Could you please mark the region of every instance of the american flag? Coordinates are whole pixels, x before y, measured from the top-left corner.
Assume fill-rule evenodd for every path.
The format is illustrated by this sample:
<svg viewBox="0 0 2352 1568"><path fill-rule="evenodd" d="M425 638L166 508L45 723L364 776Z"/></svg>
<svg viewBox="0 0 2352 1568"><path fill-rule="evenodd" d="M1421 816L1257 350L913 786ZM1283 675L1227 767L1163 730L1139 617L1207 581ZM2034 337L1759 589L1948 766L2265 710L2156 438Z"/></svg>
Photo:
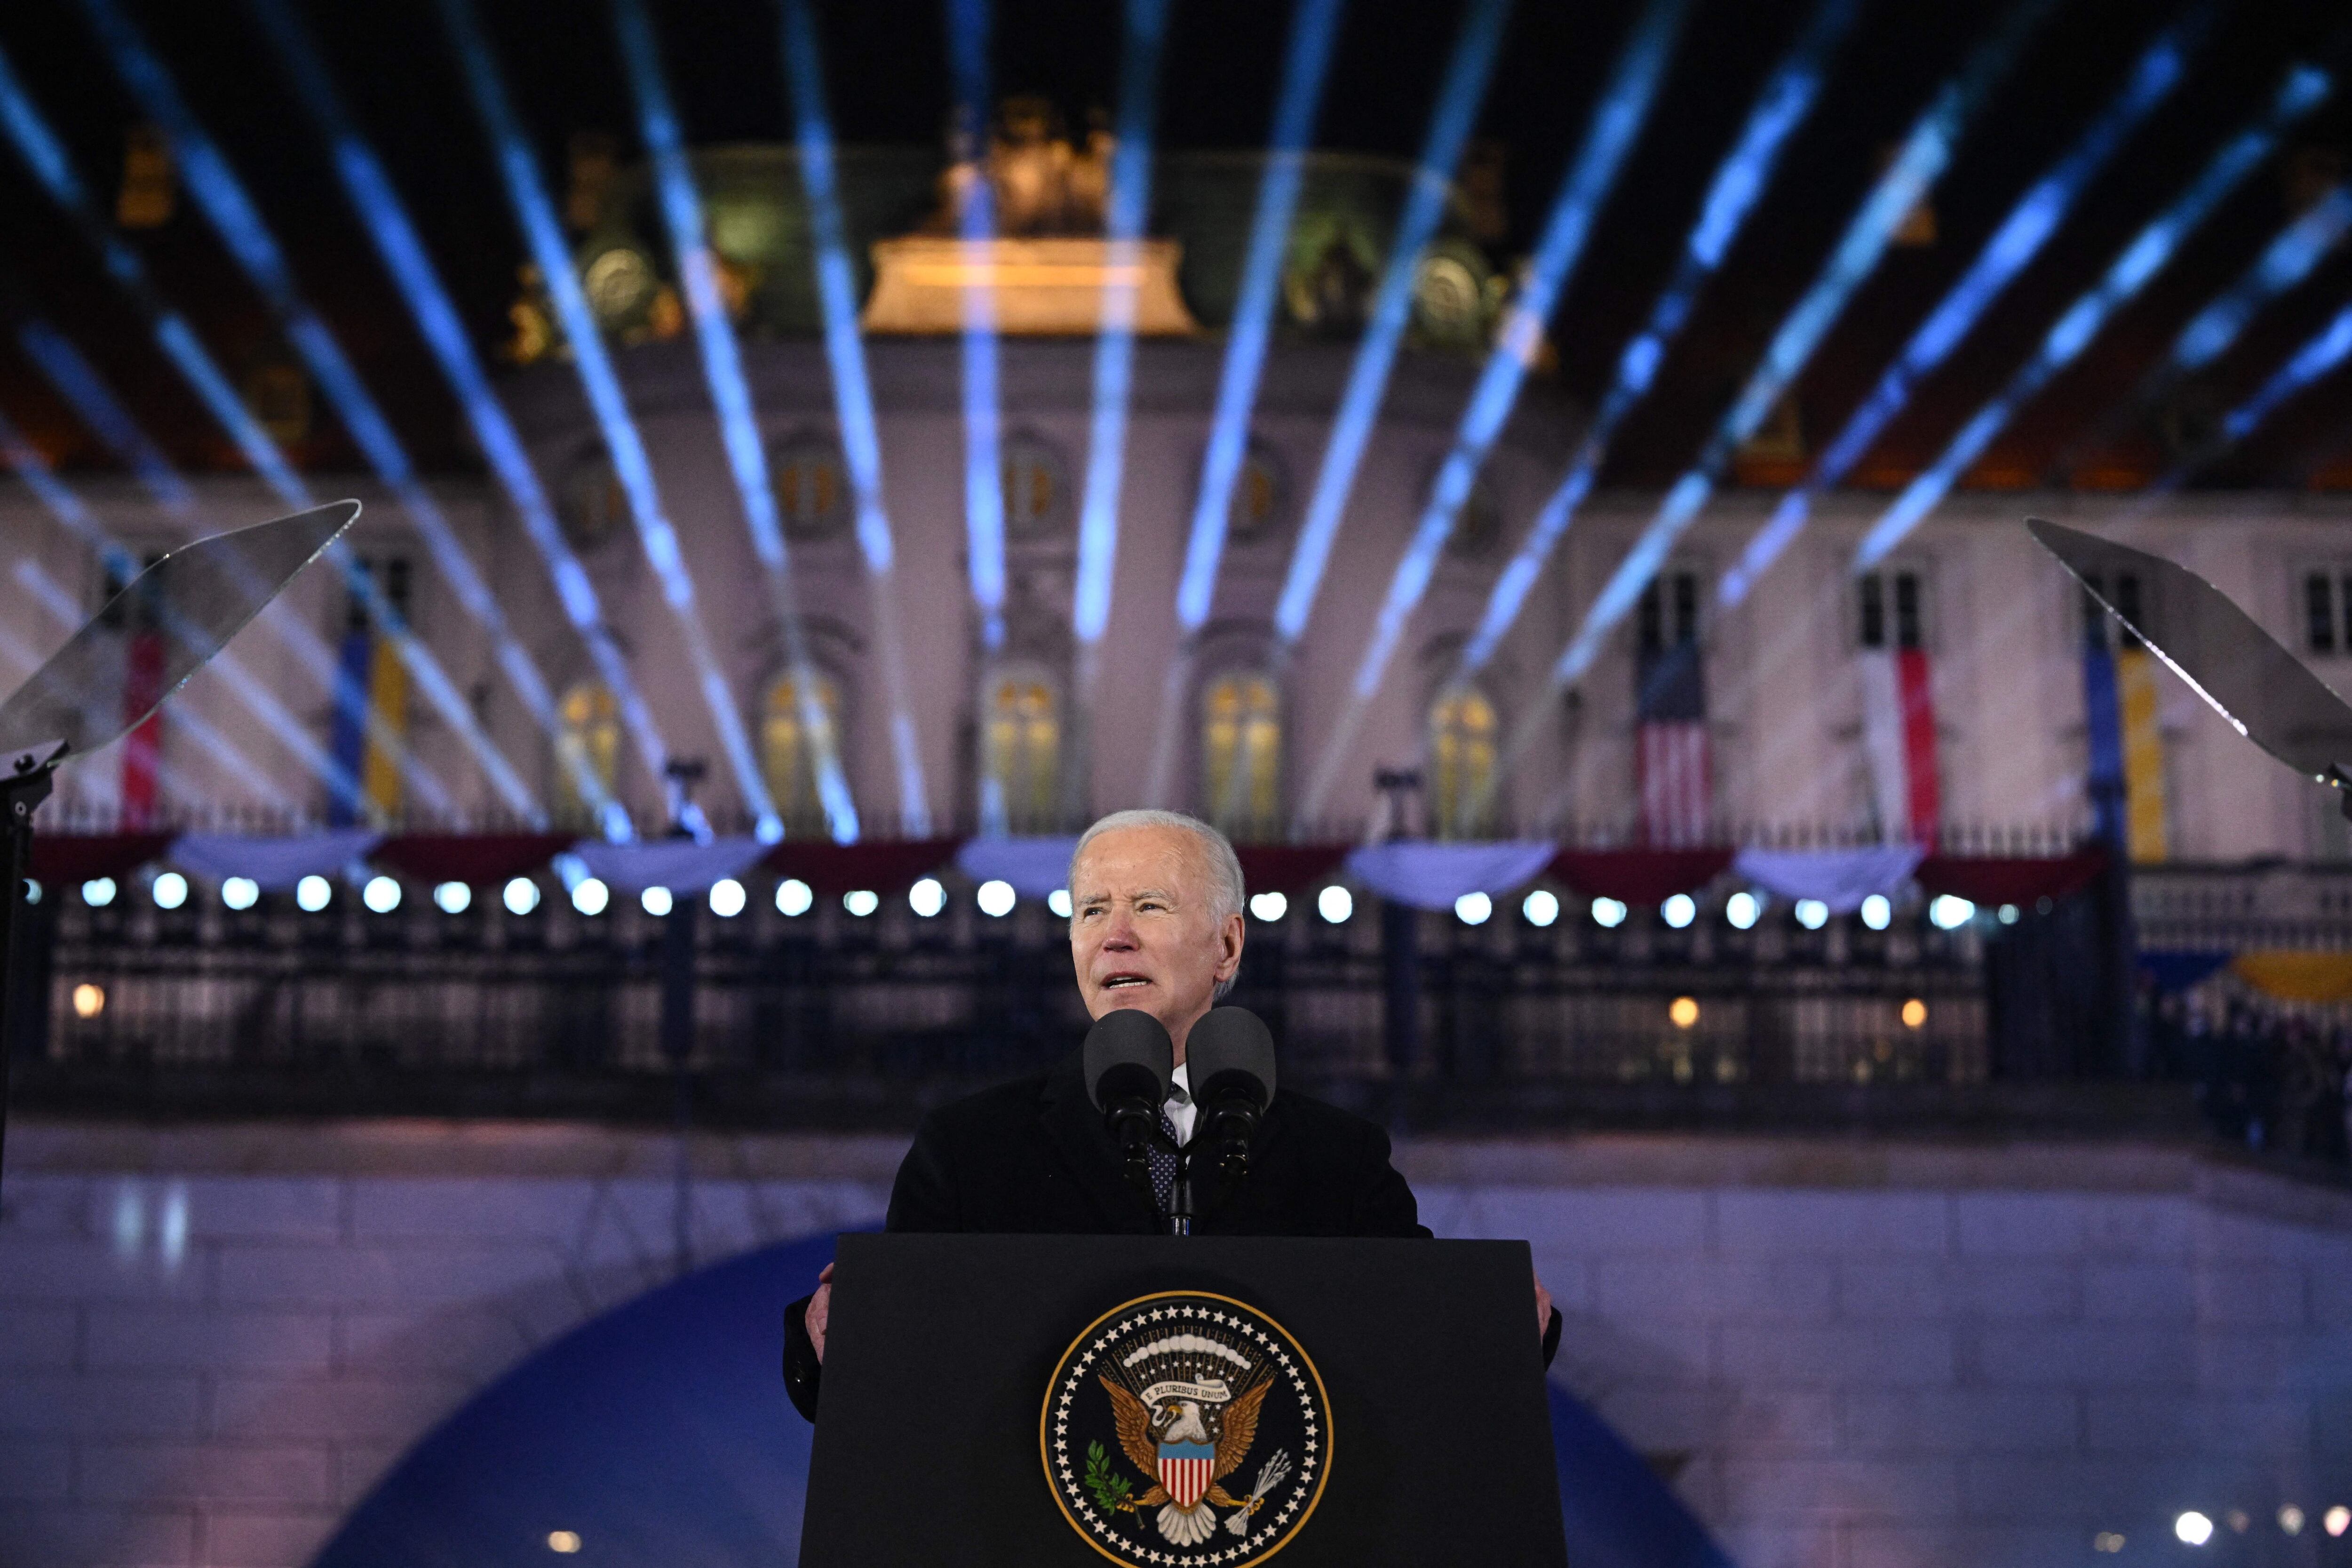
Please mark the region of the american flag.
<svg viewBox="0 0 2352 1568"><path fill-rule="evenodd" d="M1638 665L1636 780L1640 801L1643 842L1655 847L1687 847L1706 842L1712 825L1712 777L1699 644L1694 638L1643 654Z"/></svg>

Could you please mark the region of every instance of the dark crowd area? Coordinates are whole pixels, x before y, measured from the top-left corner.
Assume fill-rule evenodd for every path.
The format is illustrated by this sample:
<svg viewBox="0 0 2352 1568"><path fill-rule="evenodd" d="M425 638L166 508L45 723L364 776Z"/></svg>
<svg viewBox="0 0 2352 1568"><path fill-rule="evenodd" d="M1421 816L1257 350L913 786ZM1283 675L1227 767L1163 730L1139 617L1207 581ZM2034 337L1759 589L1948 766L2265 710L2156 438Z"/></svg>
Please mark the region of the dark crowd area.
<svg viewBox="0 0 2352 1568"><path fill-rule="evenodd" d="M2159 1074L2192 1082L2202 1116L2213 1135L2255 1152L2352 1168L2352 1023L2310 1017L2241 995L2205 997L2177 993L2158 996L2148 1009L2149 1046Z"/></svg>

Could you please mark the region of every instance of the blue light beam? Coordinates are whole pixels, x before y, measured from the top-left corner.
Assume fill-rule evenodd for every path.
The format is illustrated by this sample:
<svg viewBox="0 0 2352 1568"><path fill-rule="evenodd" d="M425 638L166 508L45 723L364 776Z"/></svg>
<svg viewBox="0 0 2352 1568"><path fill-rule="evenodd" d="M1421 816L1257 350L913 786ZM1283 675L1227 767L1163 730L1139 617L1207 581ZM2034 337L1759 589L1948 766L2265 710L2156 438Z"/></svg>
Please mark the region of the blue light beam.
<svg viewBox="0 0 2352 1568"><path fill-rule="evenodd" d="M2250 437L2282 405L2316 381L2335 371L2352 354L2352 307L2346 308L2305 343L2252 395L2225 414L2216 432L2174 465L2147 489L2150 497L2172 492L2185 484L2194 474Z"/></svg>
<svg viewBox="0 0 2352 1568"><path fill-rule="evenodd" d="M1608 581L1548 674L1546 692L1529 702L1508 741L1487 793L1500 786L1549 720L1554 697L1590 668L1609 632L1632 610L1643 590L1710 498L1723 471L1793 382L1859 288L1874 270L1898 227L1948 165L1960 135L2050 8L2053 0L2019 0L1955 77L1937 90L1865 197L1815 280L1784 318L1750 376L1689 469L1683 474ZM1486 807L1483 800L1474 803L1473 816Z"/></svg>
<svg viewBox="0 0 2352 1568"><path fill-rule="evenodd" d="M877 426L859 330L855 274L840 205L835 150L815 27L807 0L782 0L782 42L803 190L808 200L824 340L845 458L856 510L856 534L865 567L890 716L893 753L898 781L900 832L913 838L931 833L928 795L906 673L895 574L895 540L884 496Z"/></svg>
<svg viewBox="0 0 2352 1568"><path fill-rule="evenodd" d="M277 240L228 163L179 93L178 87L114 0L83 0L83 8L126 86L169 138L184 184L226 247L278 319L284 332L387 488L398 498L460 606L490 636L499 664L536 721L551 732L554 706L536 665L515 638L496 600L420 479L390 424L329 328L301 296ZM481 725L472 707L365 573L352 564L345 575L377 623L387 630L428 702L465 743L509 809L536 820L544 816L535 798Z"/></svg>
<svg viewBox="0 0 2352 1568"><path fill-rule="evenodd" d="M53 326L37 317L20 321L16 337L21 349L110 453L131 468L143 489L170 514L182 518L193 517L198 507L194 491L74 345Z"/></svg>
<svg viewBox="0 0 2352 1568"><path fill-rule="evenodd" d="M633 526L696 672L696 681L742 799L765 826L777 816L752 752L743 719L713 649L675 528L664 510L652 463L579 279L530 142L513 109L493 56L468 0L441 0L440 10L530 254L539 269L629 508Z"/></svg>
<svg viewBox="0 0 2352 1568"><path fill-rule="evenodd" d="M989 0L950 0L947 12L954 122L961 153L983 173L964 190L958 231L964 247L961 344L965 430L965 503L971 591L981 617L983 645L992 655L1003 645L1005 556L1001 450L999 367L992 269L982 259L993 238L995 221L992 189L984 173L990 133L988 56L992 23Z"/></svg>
<svg viewBox="0 0 2352 1568"><path fill-rule="evenodd" d="M495 394L461 317L381 162L346 110L319 50L287 0L251 0L253 13L330 148L339 180L466 416L478 445L550 576L562 612L581 637L653 781L662 781L669 750L612 634L591 579L564 538L555 510L502 403ZM602 808L607 792L583 759L573 775L583 800Z"/></svg>
<svg viewBox="0 0 2352 1568"><path fill-rule="evenodd" d="M1267 350L1290 229L1303 182L1305 155L1319 103L1344 0L1300 0L1289 40L1266 163L1259 186L1179 585L1176 614L1181 631L1188 637L1201 628L1210 615L1235 486L1246 453L1247 432Z"/></svg>
<svg viewBox="0 0 2352 1568"><path fill-rule="evenodd" d="M186 321L163 302L139 255L112 227L8 62L0 54L0 126L43 187L103 262L104 272L129 296L146 321L156 345L275 494L291 510L307 510L317 501L281 450L260 425ZM326 693L335 691L339 677L337 657L302 619L275 606L263 617ZM383 752L395 758L404 779L433 812L446 814L450 797L438 779L372 710L369 732ZM329 554L351 586L364 596L375 591L347 542L338 539ZM416 652L401 628L390 627L405 656ZM321 772L322 783L338 775Z"/></svg>
<svg viewBox="0 0 2352 1568"><path fill-rule="evenodd" d="M2051 5L2051 0L2021 0L1956 78L1945 84L1912 128L1849 225L1818 278L1787 315L1738 397L1709 438L1697 461L1675 482L1656 514L1607 583L1549 672L1549 684L1555 691L1580 678L1598 656L1603 639L1633 606L1677 541L1702 510L1740 445L1753 434L1793 382L1862 284L1872 275L1901 223L1918 205L1948 163L1961 133ZM1513 745L1514 758L1550 708L1541 701L1530 704Z"/></svg>
<svg viewBox="0 0 2352 1568"><path fill-rule="evenodd" d="M821 699L791 580L791 562L780 521L759 421L719 283L718 260L708 239L707 222L650 20L637 0L613 0L613 13L627 77L636 103L640 129L654 171L660 209L670 240L729 466L784 644L803 731L814 740L818 795L830 835L837 843L856 842L860 826L828 715Z"/></svg>
<svg viewBox="0 0 2352 1568"><path fill-rule="evenodd" d="M2132 239L2094 286L2073 303L2049 331L2039 349L1958 432L1933 464L1911 483L1872 527L1854 553L1853 571L1864 572L1885 558L1935 507L2027 401L2081 354L2116 311L2137 295L2191 232L2267 158L2285 132L2327 97L2333 85L2326 71L2300 64L2291 69L2260 118L2225 143L2181 195Z"/></svg>
<svg viewBox="0 0 2352 1568"><path fill-rule="evenodd" d="M0 415L0 459L64 530L93 552L118 581L127 583L139 574L142 563L97 521L77 492L58 478L46 458L5 415ZM225 647L211 663L225 684L285 746L332 788L350 784L349 773L323 751L268 689L250 674L234 653ZM284 804L283 791L237 749L200 720L189 731L228 772L272 804ZM78 605L68 612L73 628L85 617Z"/></svg>
<svg viewBox="0 0 2352 1568"><path fill-rule="evenodd" d="M1128 0L1123 34L1118 108L1108 195L1106 273L1094 363L1087 468L1082 491L1072 626L1079 647L1080 698L1086 700L1094 665L1093 652L1104 634L1110 610L1119 531L1119 505L1132 370L1137 271L1149 208L1160 62L1169 0Z"/></svg>
<svg viewBox="0 0 2352 1568"><path fill-rule="evenodd" d="M1514 407L1528 367L1541 350L1545 328L1580 258L1595 221L1646 121L1688 8L1687 0L1652 0L1639 19L1592 114L1580 152L1563 181L1528 266L1522 289L1505 311L1497 334L1412 537L1393 573L1340 717L1329 733L1297 814L1301 825L1318 818L1413 611L1419 604L1488 453Z"/></svg>
<svg viewBox="0 0 2352 1568"><path fill-rule="evenodd" d="M1595 483L1618 428L1650 390L1668 349L1686 323L1700 290L1715 274L1770 180L1781 153L1818 100L1832 55L1852 26L1859 0L1828 0L1769 79L1737 142L1719 164L1672 279L1657 298L1643 330L1622 352L1614 378L1564 474L1491 589L1477 627L1465 647L1457 679L1471 676L1486 667L1522 610L1546 563Z"/></svg>
<svg viewBox="0 0 2352 1568"><path fill-rule="evenodd" d="M1423 250L1434 234L1450 198L1452 175L1473 128L1504 30L1509 0L1475 0L1444 78L1435 110L1391 247L1381 281L1339 405L1276 608L1275 627L1283 645L1295 645L1304 634L1408 321L1412 287Z"/></svg>
<svg viewBox="0 0 2352 1568"><path fill-rule="evenodd" d="M253 763L183 697L170 707L170 725L189 737L265 808L290 817L299 808L275 780ZM37 602L61 633L70 636L88 620L86 607L34 561L19 562L14 574L18 584ZM214 793L197 786L167 755L159 760L159 778L167 790L191 806L215 805ZM0 651L31 669L39 664L28 647L0 627ZM216 655L209 669L229 656Z"/></svg>
<svg viewBox="0 0 2352 1568"><path fill-rule="evenodd" d="M2336 185L2276 237L2240 281L2198 313L2177 338L2158 373L2167 380L2203 368L2228 353L2255 315L2266 305L2300 284L2352 226L2352 193Z"/></svg>
<svg viewBox="0 0 2352 1568"><path fill-rule="evenodd" d="M2092 180L2135 130L2175 90L2212 18L2210 8L2199 7L2146 49L2121 89L2068 151L2023 194L1968 268L1925 321L1800 483L1787 493L1718 584L1718 598L1727 605L1738 604L1805 526L1817 497L1842 481L1907 403L1916 386L1948 359L2000 295L2042 249Z"/></svg>

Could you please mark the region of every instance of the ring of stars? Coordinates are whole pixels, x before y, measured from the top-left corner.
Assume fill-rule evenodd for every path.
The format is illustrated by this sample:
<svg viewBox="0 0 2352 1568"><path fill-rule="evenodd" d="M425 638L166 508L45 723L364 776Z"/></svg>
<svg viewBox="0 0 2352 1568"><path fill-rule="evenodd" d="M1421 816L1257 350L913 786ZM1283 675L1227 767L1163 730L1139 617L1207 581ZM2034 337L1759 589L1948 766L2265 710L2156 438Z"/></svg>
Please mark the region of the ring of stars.
<svg viewBox="0 0 2352 1568"><path fill-rule="evenodd" d="M1250 1314L1229 1311L1207 1300L1178 1298L1131 1313L1068 1354L1050 1396L1050 1469L1066 1512L1107 1557L1156 1568L1206 1564L1244 1568L1294 1529L1291 1521L1311 1509L1319 1488L1324 1443L1316 1390L1308 1385L1312 1367L1284 1331ZM1187 1551L1167 1550L1130 1539L1118 1529L1119 1518L1098 1510L1082 1483L1070 1451L1071 1410L1098 1361L1110 1364L1124 1343L1164 1329L1200 1333L1275 1368L1297 1398L1303 1435L1294 1472L1269 1491L1258 1516L1265 1525L1231 1544L1222 1528L1205 1547Z"/></svg>

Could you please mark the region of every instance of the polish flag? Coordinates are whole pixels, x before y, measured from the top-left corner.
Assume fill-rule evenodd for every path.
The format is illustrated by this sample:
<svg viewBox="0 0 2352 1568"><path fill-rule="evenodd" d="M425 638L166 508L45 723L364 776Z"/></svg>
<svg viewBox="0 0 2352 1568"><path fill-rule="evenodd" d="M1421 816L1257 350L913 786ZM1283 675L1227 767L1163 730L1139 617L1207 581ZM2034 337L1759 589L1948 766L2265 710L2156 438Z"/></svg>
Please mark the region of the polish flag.
<svg viewBox="0 0 2352 1568"><path fill-rule="evenodd" d="M1928 658L1925 649L1865 649L1859 655L1864 699L1864 738L1874 802L1880 825L1887 838L1932 842L1937 831L1940 816L1936 727Z"/></svg>
<svg viewBox="0 0 2352 1568"><path fill-rule="evenodd" d="M120 813L121 829L130 832L147 831L156 825L159 815L158 789L161 757L163 717L159 709L132 730L124 742L121 760ZM123 702L125 719L149 711L161 699L164 660L163 638L160 632L142 630L129 638Z"/></svg>

